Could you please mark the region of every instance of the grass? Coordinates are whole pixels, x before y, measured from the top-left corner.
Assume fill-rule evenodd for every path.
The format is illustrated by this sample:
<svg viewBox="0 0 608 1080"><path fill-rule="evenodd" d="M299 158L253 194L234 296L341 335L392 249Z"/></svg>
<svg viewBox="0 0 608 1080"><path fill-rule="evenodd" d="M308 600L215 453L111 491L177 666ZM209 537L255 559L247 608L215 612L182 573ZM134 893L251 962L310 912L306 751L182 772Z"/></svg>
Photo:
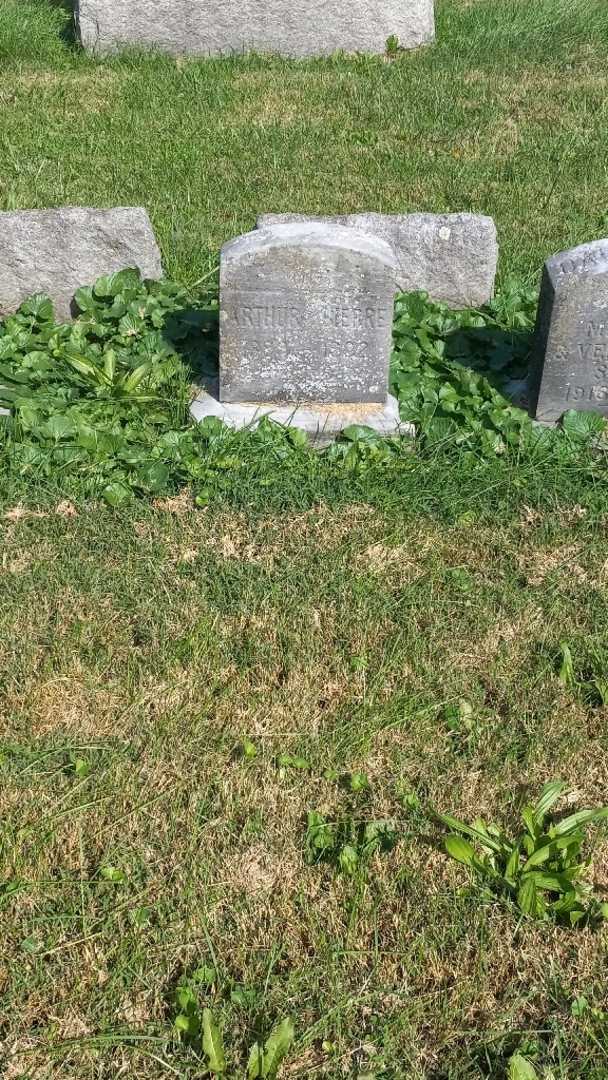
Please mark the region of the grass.
<svg viewBox="0 0 608 1080"><path fill-rule="evenodd" d="M494 459L449 449L399 454L393 463L350 474L314 454L293 453L288 460L263 441L213 493L210 508L195 510L189 492L113 509L8 477L1 496L0 719L0 1069L6 1079L202 1076L201 1062L173 1031L176 984L204 966L213 972L198 991L225 1028L231 1069L243 1071L247 1047L284 1015L293 1015L298 1039L283 1075L422 1080L505 1080L510 1056L519 1049L559 1080L605 1080L608 1026L604 1008L607 931L539 925L469 889L466 872L441 853L431 807L471 821L478 813L512 828L522 804L549 778L562 776L580 806L607 802L606 708L587 689L604 681L608 592L607 499L603 459L574 452L565 439L522 459L510 452ZM533 282L547 253L605 233L607 9L594 1L440 3L437 46L393 61L346 59L301 63L256 58L206 63L137 56L95 62L74 50L65 8L31 0L4 1L0 29L0 207L142 202L150 208L170 273L190 286L214 271L218 246L265 210L480 210L495 215L502 237L502 274ZM306 861L306 820L312 809L339 821L395 820L399 841L354 878ZM608 890L607 834L595 831L593 878L599 895ZM562 642L571 648L576 678L564 685L559 676ZM278 767L281 753L305 758L310 768ZM345 779L358 771L370 781L355 792ZM258 749L249 761L239 750L244 738Z"/></svg>
<svg viewBox="0 0 608 1080"><path fill-rule="evenodd" d="M577 806L606 801L605 711L557 679L560 641L569 641L578 670L605 667L606 576L605 509L582 501L515 509L496 524L487 494L485 517L450 523L409 504L355 504L253 516L242 511L196 512L185 498L119 512L63 506L36 512L9 507L4 516L4 599L0 620L2 683L3 956L0 971L6 1076L113 1075L123 1067L137 1076L197 1075L194 1057L170 1034L176 981L203 965L216 968L216 982L202 993L227 1028L232 1064L242 1064L245 1045L284 1013L294 1015L299 1039L286 1075L356 1075L369 1066L380 1077L503 1077L508 1055L523 1043L560 1077L604 1077L606 1027L590 1013L574 1018L571 1006L580 995L602 1008L606 933L541 927L462 889L467 876L436 849L429 806L470 819L479 813L511 823L519 805L550 776L561 775L574 787ZM393 852L375 856L366 879L340 877L331 865L305 865L306 813L313 808L334 817L395 818L400 840ZM455 732L445 709L463 699L472 705L472 727ZM367 774L370 790L349 794L338 779L357 770ZM608 848L601 843L593 872L599 891L606 888ZM278 769L281 752L304 756L311 770ZM245 762L237 747L245 736L255 742L257 758ZM245 1006L230 999L236 986L248 990Z"/></svg>
<svg viewBox="0 0 608 1080"><path fill-rule="evenodd" d="M472 210L495 216L501 240L501 277L513 274L536 284L542 262L552 252L606 234L606 57L608 14L604 0L439 0L437 45L387 63L381 58L341 58L300 63L256 58L200 62L134 55L100 61L83 56L69 41L71 18L64 5L53 7L44 0L3 0L0 45L3 81L0 91L0 210L66 204L144 204L151 213L169 275L189 286L213 271L221 242L252 227L259 211L347 212L368 209L390 212Z"/></svg>

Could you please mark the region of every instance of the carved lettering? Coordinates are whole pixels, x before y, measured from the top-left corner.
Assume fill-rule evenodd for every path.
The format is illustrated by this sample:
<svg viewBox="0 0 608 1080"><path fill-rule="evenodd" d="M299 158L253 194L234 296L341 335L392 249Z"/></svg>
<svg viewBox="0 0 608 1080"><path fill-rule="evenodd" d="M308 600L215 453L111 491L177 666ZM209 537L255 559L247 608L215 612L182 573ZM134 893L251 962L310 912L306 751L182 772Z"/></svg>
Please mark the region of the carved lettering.
<svg viewBox="0 0 608 1080"><path fill-rule="evenodd" d="M604 245L603 246L594 248L590 251L584 252L581 256L577 257L570 256L566 258L560 263L556 264L557 272L562 275L582 273L597 266L608 261L608 246Z"/></svg>
<svg viewBox="0 0 608 1080"><path fill-rule="evenodd" d="M568 384L566 390L566 401L576 403L591 402L589 403L599 402L604 403L608 402L608 385L597 385L585 386L572 384Z"/></svg>
<svg viewBox="0 0 608 1080"><path fill-rule="evenodd" d="M303 325L302 310L295 306L284 306L277 304L251 302L234 307L234 319L238 326L255 330L280 329L301 329ZM388 314L386 309L374 306L358 307L335 303L331 303L321 308L320 312L321 320L335 329L364 332L384 328L388 325Z"/></svg>

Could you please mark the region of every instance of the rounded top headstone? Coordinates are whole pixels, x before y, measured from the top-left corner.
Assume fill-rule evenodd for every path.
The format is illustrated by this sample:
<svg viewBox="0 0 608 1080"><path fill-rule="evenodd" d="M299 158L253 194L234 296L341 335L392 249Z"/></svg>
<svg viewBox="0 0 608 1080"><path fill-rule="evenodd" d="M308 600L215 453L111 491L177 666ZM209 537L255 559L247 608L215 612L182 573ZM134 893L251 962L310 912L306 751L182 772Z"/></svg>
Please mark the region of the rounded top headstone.
<svg viewBox="0 0 608 1080"><path fill-rule="evenodd" d="M269 225L261 230L257 229L227 242L221 249L222 260L228 262L276 249L295 247L302 249L321 249L346 252L353 257L360 256L376 260L394 272L398 267L393 249L387 241L357 229L339 225L308 221Z"/></svg>
<svg viewBox="0 0 608 1080"><path fill-rule="evenodd" d="M223 402L252 402L385 403L387 395L397 261L389 244L380 238L342 226L305 222L254 231L229 242L222 248L220 271L220 397Z"/></svg>

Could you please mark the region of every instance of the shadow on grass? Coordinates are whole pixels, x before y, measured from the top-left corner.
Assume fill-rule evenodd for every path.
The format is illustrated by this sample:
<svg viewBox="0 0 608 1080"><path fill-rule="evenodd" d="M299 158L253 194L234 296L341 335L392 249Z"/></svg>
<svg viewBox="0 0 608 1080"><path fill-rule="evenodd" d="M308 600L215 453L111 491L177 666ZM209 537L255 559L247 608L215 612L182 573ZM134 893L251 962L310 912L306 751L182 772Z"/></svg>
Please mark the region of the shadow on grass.
<svg viewBox="0 0 608 1080"><path fill-rule="evenodd" d="M533 332L521 330L503 330L497 327L459 329L445 338L445 357L485 377L492 386L514 404L523 407L527 407L527 383L533 347Z"/></svg>
<svg viewBox="0 0 608 1080"><path fill-rule="evenodd" d="M48 0L48 3L53 7L63 11L69 16L60 35L61 40L69 46L79 45L76 24L76 0Z"/></svg>
<svg viewBox="0 0 608 1080"><path fill-rule="evenodd" d="M203 384L217 380L219 373L219 310L215 308L187 308L173 313L167 320L163 329L163 335L167 342L188 366L193 382Z"/></svg>

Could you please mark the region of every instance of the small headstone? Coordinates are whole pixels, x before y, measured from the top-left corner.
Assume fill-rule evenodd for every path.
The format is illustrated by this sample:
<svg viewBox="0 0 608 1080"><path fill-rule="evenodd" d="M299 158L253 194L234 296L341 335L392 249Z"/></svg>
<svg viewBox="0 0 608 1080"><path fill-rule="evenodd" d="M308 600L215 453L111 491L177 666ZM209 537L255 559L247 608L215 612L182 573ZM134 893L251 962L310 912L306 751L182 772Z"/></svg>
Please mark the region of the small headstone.
<svg viewBox="0 0 608 1080"><path fill-rule="evenodd" d="M491 217L468 213L445 214L415 213L403 215L388 215L376 213L361 213L329 217L311 217L300 214L262 214L257 219L258 229L282 223L312 221L336 224L361 230L385 240L393 249L398 265L396 285L401 292L426 291L432 300L443 302L455 309L482 306L493 297L498 257L498 244L495 224Z"/></svg>
<svg viewBox="0 0 608 1080"><path fill-rule="evenodd" d="M138 268L144 278L159 279L162 275L161 256L147 212L139 207L98 209L68 207L62 209L0 212L0 316L14 312L24 300L36 293L44 293L54 301L56 317L61 320L71 318L73 295L79 287L92 284L100 276L128 268Z"/></svg>
<svg viewBox="0 0 608 1080"><path fill-rule="evenodd" d="M221 252L220 277L220 399L224 402L321 402L325 403L382 402L386 400L394 299L394 261L390 248L381 240L350 229L314 224L290 224L248 234L226 244Z"/></svg>
<svg viewBox="0 0 608 1080"><path fill-rule="evenodd" d="M382 434L394 434L400 426L397 402L388 396L388 374L393 322L395 263L390 247L382 240L359 231L333 225L298 223L254 231L226 244L222 249L220 271L220 377L218 398L203 393L192 408L194 417L219 416L234 427L247 426L265 414L282 423L293 423L315 437L333 438L343 427L356 423L374 428Z"/></svg>
<svg viewBox="0 0 608 1080"><path fill-rule="evenodd" d="M104 52L125 46L156 47L173 54L219 55L254 51L294 57L328 55L338 50L380 54L385 51L387 39L395 37L402 47L412 48L432 40L434 36L434 0L300 0L299 4L284 0L132 0L76 0L76 16L82 43L89 50Z"/></svg>
<svg viewBox="0 0 608 1080"><path fill-rule="evenodd" d="M538 312L533 363L529 383L530 414L540 421L555 422L568 410L591 411L608 415L608 238L579 246L550 258L544 268Z"/></svg>

